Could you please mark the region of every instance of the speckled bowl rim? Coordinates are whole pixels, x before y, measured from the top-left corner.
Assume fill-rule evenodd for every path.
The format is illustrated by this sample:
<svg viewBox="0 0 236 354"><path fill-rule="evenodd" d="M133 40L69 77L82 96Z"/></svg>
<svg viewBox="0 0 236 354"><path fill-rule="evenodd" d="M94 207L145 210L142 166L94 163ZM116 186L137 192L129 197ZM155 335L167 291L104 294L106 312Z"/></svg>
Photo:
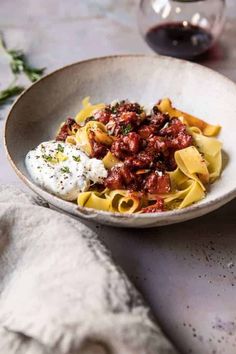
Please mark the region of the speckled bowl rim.
<svg viewBox="0 0 236 354"><path fill-rule="evenodd" d="M90 219L94 218L97 215L111 216L120 219L139 219L142 215L142 219L155 219L158 223L158 219L163 219L163 215L168 219L170 218L170 224L180 222L182 221L178 219L173 221L170 217L178 216L178 217L187 216L182 222L197 217L199 217L212 211L220 207L234 199L236 196L236 183L235 188L221 196L210 201L197 203L183 209L177 209L160 213L148 213L140 214L136 213L132 214L115 212L111 212L78 206L72 202L66 201L46 191L31 181L17 168L9 151L6 137L7 127L13 110L22 97L32 89L36 85L54 75L69 68L80 64L103 60L121 58L150 58L154 59L160 57L167 58L171 61L186 63L187 61L185 60L157 55L129 54L124 54L122 55L111 55L92 58L72 63L57 69L44 76L39 80L32 84L20 94L13 104L7 116L4 127L4 136L3 138L4 146L8 160L16 173L23 182L34 192L43 198L42 194L49 197L49 199L59 201L64 204L65 208L64 211L77 216L83 216ZM207 72L211 72L226 82L232 84L236 85L234 82L223 75L198 63L193 63L194 65L199 67ZM75 210L70 210L71 205L77 206ZM201 212L195 215L196 212L201 210ZM53 205L53 201L48 203ZM164 223L167 224L167 219Z"/></svg>

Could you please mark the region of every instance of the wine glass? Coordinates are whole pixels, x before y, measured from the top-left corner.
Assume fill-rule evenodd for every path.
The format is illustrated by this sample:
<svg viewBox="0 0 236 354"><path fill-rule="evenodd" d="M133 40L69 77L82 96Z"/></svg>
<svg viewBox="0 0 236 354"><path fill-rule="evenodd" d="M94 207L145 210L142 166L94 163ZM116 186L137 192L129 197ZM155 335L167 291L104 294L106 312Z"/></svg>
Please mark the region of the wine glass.
<svg viewBox="0 0 236 354"><path fill-rule="evenodd" d="M212 47L218 38L222 31L225 19L225 0L141 0L139 8L138 19L139 27L142 35L150 47L159 54L172 56L180 58L191 59L205 52Z"/></svg>

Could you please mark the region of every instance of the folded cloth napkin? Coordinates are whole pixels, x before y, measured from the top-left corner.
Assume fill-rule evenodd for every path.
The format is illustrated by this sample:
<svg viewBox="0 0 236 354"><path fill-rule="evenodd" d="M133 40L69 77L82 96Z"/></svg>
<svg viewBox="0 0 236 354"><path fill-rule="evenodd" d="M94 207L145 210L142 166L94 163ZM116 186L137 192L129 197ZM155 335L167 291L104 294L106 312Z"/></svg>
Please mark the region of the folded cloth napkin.
<svg viewBox="0 0 236 354"><path fill-rule="evenodd" d="M90 228L76 220L44 207L40 200L7 186L0 186L0 354L159 354L175 354L175 350L149 315L149 309L144 305L140 296L130 283L126 276L112 261L107 251Z"/></svg>

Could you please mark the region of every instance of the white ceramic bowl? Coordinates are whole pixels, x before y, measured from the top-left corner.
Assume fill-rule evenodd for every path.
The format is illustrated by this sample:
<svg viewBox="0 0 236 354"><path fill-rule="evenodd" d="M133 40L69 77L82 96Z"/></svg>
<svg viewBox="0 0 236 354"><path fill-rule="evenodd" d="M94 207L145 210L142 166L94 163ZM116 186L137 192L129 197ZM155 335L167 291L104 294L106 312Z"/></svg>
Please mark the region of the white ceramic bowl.
<svg viewBox="0 0 236 354"><path fill-rule="evenodd" d="M185 221L208 213L220 207L231 200L236 196L236 85L228 79L213 71L196 64L166 57L134 56L119 56L95 59L73 64L56 71L37 82L22 94L11 109L5 126L5 143L9 159L18 176L34 191L51 204L68 213L105 224L122 227L152 227ZM24 165L24 159L27 152L42 142L53 138L60 122L68 116L74 116L80 108L80 101L86 96L90 96L93 102L109 102L115 99L122 99L126 98L146 104L152 104L164 97L169 97L178 108L204 119L213 124L219 123L223 127L220 138L224 145L224 168L221 178L212 185L205 199L198 203L183 210L149 214L136 214L132 215L112 213L79 207L72 203L64 201L48 193L33 183L28 174Z"/></svg>

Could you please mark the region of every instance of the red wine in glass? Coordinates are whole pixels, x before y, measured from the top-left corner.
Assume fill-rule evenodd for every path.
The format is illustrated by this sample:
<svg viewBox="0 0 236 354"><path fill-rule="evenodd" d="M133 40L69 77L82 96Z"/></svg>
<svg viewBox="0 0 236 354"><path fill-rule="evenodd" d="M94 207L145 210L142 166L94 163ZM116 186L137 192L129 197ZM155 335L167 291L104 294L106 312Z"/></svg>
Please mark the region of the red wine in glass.
<svg viewBox="0 0 236 354"><path fill-rule="evenodd" d="M202 54L208 50L212 46L213 42L213 38L212 34L203 28L189 23L184 21L185 22L180 22L166 23L158 25L148 30L146 34L145 38L150 47L159 54L171 56L180 58L191 59Z"/></svg>

